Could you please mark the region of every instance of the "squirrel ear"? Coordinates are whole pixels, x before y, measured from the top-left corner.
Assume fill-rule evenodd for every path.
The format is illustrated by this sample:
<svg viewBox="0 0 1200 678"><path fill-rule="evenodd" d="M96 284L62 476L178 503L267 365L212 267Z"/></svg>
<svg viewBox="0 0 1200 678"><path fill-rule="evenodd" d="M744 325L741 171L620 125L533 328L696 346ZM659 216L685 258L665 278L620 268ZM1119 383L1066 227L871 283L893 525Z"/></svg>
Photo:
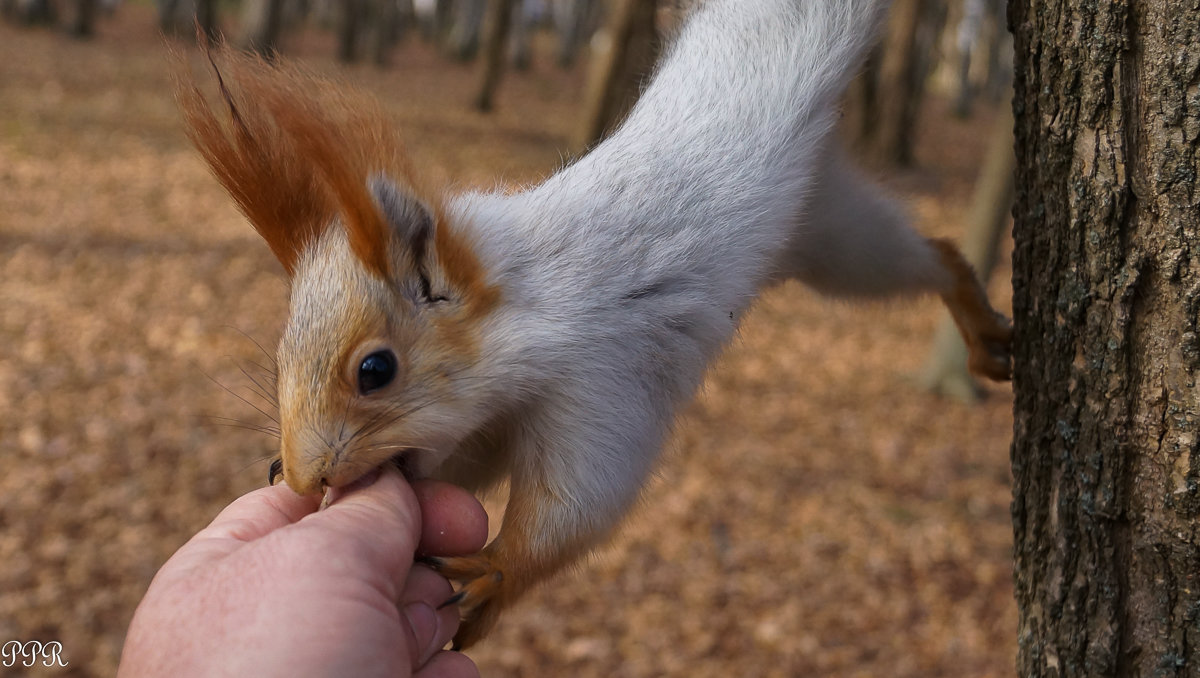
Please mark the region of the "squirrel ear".
<svg viewBox="0 0 1200 678"><path fill-rule="evenodd" d="M398 184L385 175L379 174L372 177L369 187L375 201L391 232L392 242L411 262L427 286L432 282L435 287L452 291L474 315L488 312L499 300L499 288L486 281L483 267L469 243L446 222L438 202L430 203L420 198L405 184Z"/></svg>
<svg viewBox="0 0 1200 678"><path fill-rule="evenodd" d="M415 262L421 262L425 255L425 251L433 235L435 220L430 208L409 192L384 176L379 175L372 178L370 185L371 191L395 237L405 250L409 252Z"/></svg>

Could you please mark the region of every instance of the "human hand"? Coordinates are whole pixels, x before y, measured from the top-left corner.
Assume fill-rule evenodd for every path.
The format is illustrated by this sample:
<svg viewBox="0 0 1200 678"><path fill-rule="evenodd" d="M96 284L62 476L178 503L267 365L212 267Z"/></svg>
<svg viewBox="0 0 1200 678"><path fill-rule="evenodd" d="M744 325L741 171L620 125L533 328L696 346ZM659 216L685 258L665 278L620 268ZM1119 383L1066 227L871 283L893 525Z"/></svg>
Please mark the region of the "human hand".
<svg viewBox="0 0 1200 678"><path fill-rule="evenodd" d="M448 484L423 481L410 486L398 473L387 471L344 489L325 510L318 511L318 498L298 496L285 486L263 488L239 498L177 552L157 573L135 614L126 637L119 676L408 676L427 678L478 675L475 665L463 654L441 650L458 628L458 612L453 606L436 610L453 592L448 581L428 568L413 564L414 554L446 556L477 552L486 540L486 514L472 495Z"/></svg>

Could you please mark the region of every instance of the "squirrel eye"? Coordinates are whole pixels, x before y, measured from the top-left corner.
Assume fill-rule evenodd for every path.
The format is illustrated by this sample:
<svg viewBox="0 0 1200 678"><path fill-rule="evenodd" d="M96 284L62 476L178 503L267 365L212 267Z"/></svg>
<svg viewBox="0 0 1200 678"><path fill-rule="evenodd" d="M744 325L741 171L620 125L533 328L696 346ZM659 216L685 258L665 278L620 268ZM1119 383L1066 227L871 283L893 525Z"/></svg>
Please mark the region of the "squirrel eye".
<svg viewBox="0 0 1200 678"><path fill-rule="evenodd" d="M393 353L387 349L370 354L363 359L358 372L358 386L361 393L365 395L386 386L394 379L396 372L396 359Z"/></svg>

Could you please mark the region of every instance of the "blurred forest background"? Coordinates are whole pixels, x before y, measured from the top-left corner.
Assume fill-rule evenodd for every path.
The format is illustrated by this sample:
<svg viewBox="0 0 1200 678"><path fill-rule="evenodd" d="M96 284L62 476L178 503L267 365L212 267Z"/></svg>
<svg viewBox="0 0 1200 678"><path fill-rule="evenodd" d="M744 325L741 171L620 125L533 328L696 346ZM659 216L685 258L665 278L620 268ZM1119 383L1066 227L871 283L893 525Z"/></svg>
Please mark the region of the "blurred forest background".
<svg viewBox="0 0 1200 678"><path fill-rule="evenodd" d="M286 316L283 272L187 143L173 99L168 49L183 50L198 69L195 25L248 49L293 60L377 94L402 128L417 167L454 186L492 188L534 183L579 153L622 116L681 11L666 0L241 0L0 0L0 460L0 640L59 640L69 666L34 675L105 676L114 673L130 615L159 565L233 498L264 483L275 440L244 429L266 422L245 375L271 351ZM1016 647L1009 508L1010 389L967 381L935 300L849 306L788 283L765 294L683 418L644 500L614 540L581 567L529 595L473 655L486 676L1011 676ZM1007 34L994 0L897 0L884 42L847 95L843 133L864 160L905 201L922 232L963 241L979 267L988 268L1001 241L989 294L1001 310L1010 304L1005 226L1010 191ZM503 503L490 501L495 525Z"/></svg>

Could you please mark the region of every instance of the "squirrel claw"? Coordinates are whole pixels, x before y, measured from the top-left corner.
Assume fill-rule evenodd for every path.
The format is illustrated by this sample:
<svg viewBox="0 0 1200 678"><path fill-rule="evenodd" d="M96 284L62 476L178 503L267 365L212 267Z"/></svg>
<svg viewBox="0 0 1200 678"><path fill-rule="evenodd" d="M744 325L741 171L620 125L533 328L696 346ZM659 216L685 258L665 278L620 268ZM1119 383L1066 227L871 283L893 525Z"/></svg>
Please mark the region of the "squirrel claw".
<svg viewBox="0 0 1200 678"><path fill-rule="evenodd" d="M453 643L454 649L459 650L469 647L482 638L495 622L508 597L504 574L484 553L472 556L443 558L439 557L422 557L421 561L450 580L461 583L459 589L440 605L439 609L456 604L460 610L461 623Z"/></svg>
<svg viewBox="0 0 1200 678"><path fill-rule="evenodd" d="M274 486L283 473L282 464L282 458L276 458L271 463L269 468L268 483L270 486Z"/></svg>
<svg viewBox="0 0 1200 678"><path fill-rule="evenodd" d="M465 591L460 590L452 595L439 605L436 609L440 610L451 605L454 605L462 601L465 596Z"/></svg>

